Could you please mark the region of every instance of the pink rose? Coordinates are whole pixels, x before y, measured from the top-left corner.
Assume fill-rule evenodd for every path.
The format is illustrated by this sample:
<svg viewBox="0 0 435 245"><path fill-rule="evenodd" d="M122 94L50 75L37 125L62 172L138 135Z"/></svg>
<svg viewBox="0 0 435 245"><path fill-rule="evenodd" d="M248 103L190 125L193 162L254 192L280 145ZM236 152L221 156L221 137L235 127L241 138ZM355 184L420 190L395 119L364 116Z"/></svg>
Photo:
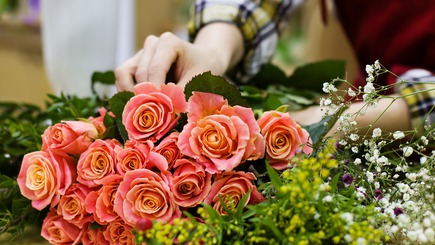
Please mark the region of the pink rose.
<svg viewBox="0 0 435 245"><path fill-rule="evenodd" d="M220 201L219 197L221 197L223 201L229 209L233 210L239 205L256 204L263 201L264 197L258 191L256 187L252 182L255 178L254 174L250 173L240 172L230 171L232 172L224 172L221 174L217 175L212 185L211 190L207 197L205 198L204 202L212 206L218 213L222 215L226 215L227 213L223 208ZM244 195L250 191L252 191L249 197L247 198L245 203L240 203L241 199Z"/></svg>
<svg viewBox="0 0 435 245"><path fill-rule="evenodd" d="M64 122L56 124L47 128L44 132L42 136L42 150L45 151L49 148L51 149L53 153L63 155L61 156L72 155L78 155L85 151L92 142L97 138L98 132L94 125L92 123L83 121L64 121Z"/></svg>
<svg viewBox="0 0 435 245"><path fill-rule="evenodd" d="M176 161L174 167L175 171L173 175L173 180L172 191L174 195L174 199L177 204L183 207L193 207L201 203L210 191L211 185L211 174L206 172L203 166L192 160L184 159L180 159Z"/></svg>
<svg viewBox="0 0 435 245"><path fill-rule="evenodd" d="M178 138L179 134L179 132L174 132L164 138L163 139L154 149L154 151L160 154L165 157L168 163L168 168L171 169L175 163L176 160L182 158L182 155L180 150L177 145Z"/></svg>
<svg viewBox="0 0 435 245"><path fill-rule="evenodd" d="M126 223L134 227L143 219L148 219L155 220L159 222L168 222L177 217L182 216L178 206L175 202L170 187L170 179L166 175L157 173L147 169L137 169L126 173L123 180L120 184L117 191L114 204L115 210Z"/></svg>
<svg viewBox="0 0 435 245"><path fill-rule="evenodd" d="M130 139L131 139L141 142L148 140L155 142L160 139L175 126L178 121L180 113L185 112L187 105L182 88L172 83L162 85L160 89L151 82L137 84L134 88L134 95L126 104L122 116L122 120Z"/></svg>
<svg viewBox="0 0 435 245"><path fill-rule="evenodd" d="M290 161L297 151L301 149L304 153L311 154L312 148L308 146L310 144L308 132L295 122L288 113L284 113L277 111L267 111L262 114L258 121L261 131L265 138L266 142L266 156L270 161L271 166L278 170L282 170L286 168Z"/></svg>
<svg viewBox="0 0 435 245"><path fill-rule="evenodd" d="M107 113L110 117L116 118L115 117L115 115L111 112L108 113L106 109L103 107L102 107L98 110L100 114L101 115L95 118L93 117L89 117L88 119L95 127L97 129L98 135L102 134L106 129L106 127L104 123L104 119Z"/></svg>
<svg viewBox="0 0 435 245"><path fill-rule="evenodd" d="M115 220L117 221L110 222L107 226L104 232L103 232L105 239L111 242L111 244L136 245L134 239L135 237L132 231L132 227L126 224L121 220Z"/></svg>
<svg viewBox="0 0 435 245"><path fill-rule="evenodd" d="M52 244L78 244L81 238L81 230L76 226L72 224L67 221L60 215L58 215L54 209L51 209L44 220L42 225L41 236L48 240Z"/></svg>
<svg viewBox="0 0 435 245"><path fill-rule="evenodd" d="M116 220L119 216L114 209L114 201L115 197L119 184L122 180L122 176L118 175L111 175L102 180L102 187L97 191L91 191L86 198L85 205L86 203L86 211L93 214L95 219L99 224L103 225Z"/></svg>
<svg viewBox="0 0 435 245"><path fill-rule="evenodd" d="M121 145L118 141L114 139L110 140L102 140L98 139L93 143L92 143L86 151L80 155L77 166L77 172L78 174L77 181L89 187L95 187L101 185L101 181L106 177L110 175L115 174L116 156L117 152L121 150Z"/></svg>
<svg viewBox="0 0 435 245"><path fill-rule="evenodd" d="M96 229L91 229L90 224L88 224L83 233L82 240L82 244L85 245L109 245L110 243L111 242L107 240L104 235L104 230L105 232L106 227L104 227Z"/></svg>
<svg viewBox="0 0 435 245"><path fill-rule="evenodd" d="M214 94L198 92L194 92L188 102L188 122L184 127L180 135L177 143L183 154L193 158L206 166L206 171L213 174L219 171L230 171L247 160L255 160L264 156L264 140L253 113L252 109L239 106L230 107L222 96Z"/></svg>
<svg viewBox="0 0 435 245"><path fill-rule="evenodd" d="M85 206L85 201L86 197L91 191L87 186L78 183L74 183L69 187L65 193L60 199L60 201L57 207L57 213L63 217L64 219L82 229L86 223L94 222L93 215L87 212Z"/></svg>
<svg viewBox="0 0 435 245"><path fill-rule="evenodd" d="M21 168L17 180L21 193L24 196L32 201L32 205L35 209L40 210L51 204L52 208L59 202L60 196L64 194L66 190L71 184L72 180L75 176L74 167L75 163L73 157L60 157L62 156L52 154L49 148L48 152L42 151L37 151L26 154L23 158Z"/></svg>
<svg viewBox="0 0 435 245"><path fill-rule="evenodd" d="M118 164L116 165L116 169L119 174L123 174L128 171L136 169L145 168L149 160L150 156L150 152L153 147L153 142L149 141L144 142L143 144L132 140L127 140L124 145L124 149L120 150L117 154L117 160Z"/></svg>

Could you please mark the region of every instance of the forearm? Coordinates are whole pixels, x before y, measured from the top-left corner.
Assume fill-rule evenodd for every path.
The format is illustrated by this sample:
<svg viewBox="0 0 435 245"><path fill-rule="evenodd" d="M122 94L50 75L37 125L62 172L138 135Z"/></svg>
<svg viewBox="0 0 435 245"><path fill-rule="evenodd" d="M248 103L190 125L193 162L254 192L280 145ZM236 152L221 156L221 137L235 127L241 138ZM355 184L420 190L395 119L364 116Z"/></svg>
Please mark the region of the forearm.
<svg viewBox="0 0 435 245"><path fill-rule="evenodd" d="M226 72L233 68L239 63L243 56L244 52L243 38L241 33L235 25L222 22L218 22L216 23L212 23L205 26L199 31L194 41L195 46L203 48L208 49L213 56L209 59L215 59L219 66L222 73L217 75L222 75Z"/></svg>
<svg viewBox="0 0 435 245"><path fill-rule="evenodd" d="M380 128L385 132L406 131L411 129L411 123L410 115L406 101L402 98L398 98L399 95L392 95L387 98L382 98L372 107L368 106L365 102L356 102L350 105L348 109L344 111L343 115L349 114L351 119L357 123L356 126L360 135L370 134L373 129ZM339 139L344 136L338 128L344 126L337 122L329 133L329 135Z"/></svg>

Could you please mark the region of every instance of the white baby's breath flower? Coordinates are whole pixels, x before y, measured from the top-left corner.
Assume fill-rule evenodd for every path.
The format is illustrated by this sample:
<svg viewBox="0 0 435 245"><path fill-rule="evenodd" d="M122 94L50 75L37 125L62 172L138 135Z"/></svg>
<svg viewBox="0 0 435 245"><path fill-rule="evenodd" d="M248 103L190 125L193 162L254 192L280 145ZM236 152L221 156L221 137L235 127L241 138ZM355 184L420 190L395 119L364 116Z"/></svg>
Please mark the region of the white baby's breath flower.
<svg viewBox="0 0 435 245"><path fill-rule="evenodd" d="M347 243L351 243L352 241L352 236L349 234L347 234L343 237L344 239Z"/></svg>
<svg viewBox="0 0 435 245"><path fill-rule="evenodd" d="M413 148L410 146L406 146L402 148L403 153L404 157L409 157L413 152Z"/></svg>
<svg viewBox="0 0 435 245"><path fill-rule="evenodd" d="M397 131L393 133L393 138L397 140L397 139L401 139L405 137L405 134L401 131Z"/></svg>
<svg viewBox="0 0 435 245"><path fill-rule="evenodd" d="M399 227L395 225L393 225L390 227L390 231L393 233L395 233L399 231Z"/></svg>
<svg viewBox="0 0 435 245"><path fill-rule="evenodd" d="M410 195L408 193L404 193L406 194L403 194L403 200L405 201L409 201L410 199Z"/></svg>
<svg viewBox="0 0 435 245"><path fill-rule="evenodd" d="M323 86L322 90L326 93L332 93L337 91L337 89L333 84L325 82L324 84L323 82Z"/></svg>
<svg viewBox="0 0 435 245"><path fill-rule="evenodd" d="M399 178L399 174L394 174L393 177L395 179Z"/></svg>
<svg viewBox="0 0 435 245"><path fill-rule="evenodd" d="M421 158L420 156L420 164L422 164L426 163L427 159L427 157L426 156L422 156Z"/></svg>
<svg viewBox="0 0 435 245"><path fill-rule="evenodd" d="M321 98L320 102L320 106L327 106L331 104L332 103L331 99L328 98L324 99L326 98Z"/></svg>
<svg viewBox="0 0 435 245"><path fill-rule="evenodd" d="M409 185L401 182L397 183L396 185L399 189L400 192L404 193L408 192L409 188Z"/></svg>
<svg viewBox="0 0 435 245"><path fill-rule="evenodd" d="M360 192L357 192L356 196L359 201L361 201L365 200L366 195L365 197L364 193Z"/></svg>
<svg viewBox="0 0 435 245"><path fill-rule="evenodd" d="M353 220L354 218L352 214L348 212L344 212L346 213L343 213L340 215L341 219L347 223L349 225L353 223Z"/></svg>
<svg viewBox="0 0 435 245"><path fill-rule="evenodd" d="M406 177L412 181L415 181L417 178L417 174L415 173L406 173L406 175L405 173Z"/></svg>
<svg viewBox="0 0 435 245"><path fill-rule="evenodd" d="M375 87L374 87L372 82L367 82L365 86L364 87L364 93L370 94L371 93L375 91Z"/></svg>
<svg viewBox="0 0 435 245"><path fill-rule="evenodd" d="M352 152L357 153L358 153L359 149L358 151L358 147L354 146L351 148Z"/></svg>
<svg viewBox="0 0 435 245"><path fill-rule="evenodd" d="M327 201L327 203L332 202L332 196L328 195L324 197L323 196L322 202L326 203Z"/></svg>
<svg viewBox="0 0 435 245"><path fill-rule="evenodd" d="M417 241L418 237L418 233L415 231L412 230L408 231L406 235L407 235L408 239L412 241Z"/></svg>
<svg viewBox="0 0 435 245"><path fill-rule="evenodd" d="M351 88L348 88L348 95L351 97L355 97L356 96L356 92Z"/></svg>
<svg viewBox="0 0 435 245"><path fill-rule="evenodd" d="M424 218L422 224L426 227L431 227L432 223L430 219L428 218Z"/></svg>
<svg viewBox="0 0 435 245"><path fill-rule="evenodd" d="M366 245L367 243L366 239L362 237L358 237L360 238L357 238L356 243L356 245Z"/></svg>
<svg viewBox="0 0 435 245"><path fill-rule="evenodd" d="M359 138L360 137L356 134L352 134L349 136L352 141L357 141Z"/></svg>
<svg viewBox="0 0 435 245"><path fill-rule="evenodd" d="M354 163L356 165L362 164L360 163L362 162L360 158L355 158Z"/></svg>
<svg viewBox="0 0 435 245"><path fill-rule="evenodd" d="M374 174L372 172L368 171L366 173L367 181L371 183L372 181L373 183L374 178Z"/></svg>
<svg viewBox="0 0 435 245"><path fill-rule="evenodd" d="M343 139L339 141L339 144L343 146L347 145L347 141Z"/></svg>
<svg viewBox="0 0 435 245"><path fill-rule="evenodd" d="M379 156L381 157L377 158L376 162L381 165L390 165L389 159L385 156Z"/></svg>
<svg viewBox="0 0 435 245"><path fill-rule="evenodd" d="M380 183L379 182L375 182L374 185L376 189L379 189L380 187Z"/></svg>
<svg viewBox="0 0 435 245"><path fill-rule="evenodd" d="M375 138L380 137L382 134L382 130L380 128L376 128L373 130L372 137Z"/></svg>
<svg viewBox="0 0 435 245"><path fill-rule="evenodd" d="M380 70L381 68L381 66L379 60L377 60L373 63L375 64L373 65L375 70Z"/></svg>
<svg viewBox="0 0 435 245"><path fill-rule="evenodd" d="M426 136L421 136L421 140L424 145L428 145L429 142Z"/></svg>
<svg viewBox="0 0 435 245"><path fill-rule="evenodd" d="M366 73L370 75L371 74L374 72L373 66L371 65L366 65L365 69Z"/></svg>
<svg viewBox="0 0 435 245"><path fill-rule="evenodd" d="M369 75L366 79L367 82L373 82L374 80L374 76L373 75Z"/></svg>
<svg viewBox="0 0 435 245"><path fill-rule="evenodd" d="M424 233L430 242L435 242L435 230L434 232L433 228L430 227L428 228L424 231Z"/></svg>

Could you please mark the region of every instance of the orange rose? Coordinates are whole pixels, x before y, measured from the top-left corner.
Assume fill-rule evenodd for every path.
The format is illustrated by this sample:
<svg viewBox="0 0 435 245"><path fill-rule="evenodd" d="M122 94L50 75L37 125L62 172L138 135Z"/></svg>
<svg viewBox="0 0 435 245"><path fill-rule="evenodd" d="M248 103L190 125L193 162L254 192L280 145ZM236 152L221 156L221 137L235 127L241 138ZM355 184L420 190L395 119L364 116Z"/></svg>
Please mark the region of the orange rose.
<svg viewBox="0 0 435 245"><path fill-rule="evenodd" d="M81 238L81 230L76 226L68 222L60 215L58 215L54 209L51 209L44 220L42 225L41 236L48 240L52 244L76 244L80 242Z"/></svg>
<svg viewBox="0 0 435 245"><path fill-rule="evenodd" d="M288 113L284 113L277 111L268 111L263 113L257 121L261 129L261 132L265 138L266 142L266 156L270 161L271 166L278 170L282 170L286 168L292 158L298 150L302 150L303 152L308 154L312 152L312 148L309 145L309 133L294 121Z"/></svg>
<svg viewBox="0 0 435 245"><path fill-rule="evenodd" d="M178 159L174 165L174 169L172 191L174 195L174 199L177 204L183 207L193 207L201 203L210 191L211 185L211 174L206 172L203 166L193 160L183 159Z"/></svg>
<svg viewBox="0 0 435 245"><path fill-rule="evenodd" d="M75 183L69 187L65 193L60 199L60 201L57 207L57 213L63 217L64 219L82 229L85 224L94 221L92 214L87 212L85 206L85 201L86 197L91 191L86 185Z"/></svg>
<svg viewBox="0 0 435 245"><path fill-rule="evenodd" d="M140 143L136 141L132 140L127 140L124 145L124 149L120 150L117 154L117 160L118 164L116 165L117 173L122 174L126 172L131 170L145 168L149 160L150 156L150 152L153 147L153 143L151 141L147 141L144 143Z"/></svg>
<svg viewBox="0 0 435 245"><path fill-rule="evenodd" d="M138 225L141 220L146 219L155 220L159 222L168 222L177 217L182 216L178 206L174 201L173 195L170 189L170 181L169 176L152 171L148 169L136 169L126 173L123 180L119 186L115 198L114 204L115 210L124 221L127 224L134 227Z"/></svg>
<svg viewBox="0 0 435 245"><path fill-rule="evenodd" d="M222 206L220 199L221 198L226 206L230 209L235 209L239 205L256 204L263 201L264 197L258 191L256 186L251 182L256 179L253 173L239 172L232 171L230 172L224 172L216 176L209 193L203 202L212 206L218 213L222 215L226 215L227 213ZM242 197L250 191L251 190L250 196L246 199L245 203L240 203Z"/></svg>
<svg viewBox="0 0 435 245"><path fill-rule="evenodd" d="M135 95L126 103L122 116L122 123L124 124L130 139L142 142L148 140L155 142L160 139L175 126L178 121L180 113L185 112L187 105L182 88L172 83L162 85L160 89L151 82L137 84L134 88Z"/></svg>
<svg viewBox="0 0 435 245"><path fill-rule="evenodd" d="M77 175L78 173L77 181L89 187L95 187L101 185L101 181L107 176L115 174L116 156L117 152L121 151L121 145L118 141L114 139L110 140L102 140L98 139L92 143L86 151L80 155L77 166Z"/></svg>
<svg viewBox="0 0 435 245"><path fill-rule="evenodd" d="M19 174L17 180L22 195L31 200L33 208L40 210L51 204L52 208L59 202L60 196L64 194L66 190L71 184L72 180L75 176L74 165L74 159L71 157L60 157L62 156L52 154L49 149L48 152L42 151L37 151L29 153L24 156Z"/></svg>
<svg viewBox="0 0 435 245"><path fill-rule="evenodd" d="M132 227L126 224L121 220L115 220L117 221L110 222L103 233L105 239L111 242L111 244L136 245L135 244L133 231L132 233Z"/></svg>
<svg viewBox="0 0 435 245"><path fill-rule="evenodd" d="M174 132L164 138L163 139L154 149L154 151L160 154L166 158L168 163L168 168L171 169L175 163L177 159L181 159L182 155L180 150L177 145L178 138L179 134L179 132Z"/></svg>
<svg viewBox="0 0 435 245"><path fill-rule="evenodd" d="M107 224L119 218L119 216L114 209L114 201L115 197L119 184L122 180L122 176L118 175L110 175L102 180L102 186L99 190L93 191L87 195L85 203L86 207L86 212L93 213L95 221L102 225Z"/></svg>
<svg viewBox="0 0 435 245"><path fill-rule="evenodd" d="M97 138L98 132L93 123L82 121L64 121L64 122L56 124L47 128L44 132L42 136L42 150L45 151L49 148L51 149L53 153L63 155L61 156L72 155L78 155L85 151L93 141Z"/></svg>
<svg viewBox="0 0 435 245"><path fill-rule="evenodd" d="M247 160L255 160L264 156L264 140L254 116L252 109L239 106L230 107L223 97L215 94L199 92L194 92L188 102L188 122L184 127L179 136L177 144L181 150L182 154L193 158L205 166L207 171L212 174L222 171L230 171Z"/></svg>
<svg viewBox="0 0 435 245"><path fill-rule="evenodd" d="M96 229L91 229L90 224L91 223L89 223L83 232L82 240L82 244L85 245L107 245L111 244L104 236L104 232L106 228L107 227L104 227Z"/></svg>

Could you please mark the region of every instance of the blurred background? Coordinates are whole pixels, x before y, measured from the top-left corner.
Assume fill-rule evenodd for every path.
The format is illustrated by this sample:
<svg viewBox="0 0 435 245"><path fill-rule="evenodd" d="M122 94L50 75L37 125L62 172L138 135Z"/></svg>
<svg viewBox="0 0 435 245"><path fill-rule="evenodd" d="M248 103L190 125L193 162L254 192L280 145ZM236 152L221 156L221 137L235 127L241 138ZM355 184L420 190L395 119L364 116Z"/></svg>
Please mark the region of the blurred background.
<svg viewBox="0 0 435 245"><path fill-rule="evenodd" d="M44 107L47 93L60 94L60 92L82 96L90 95L90 78L93 71L105 71L114 69L141 48L146 37L151 34L158 35L167 31L173 32L183 38L187 39L186 23L189 18L189 13L193 0L41 0L0 0L0 101L31 103ZM334 16L333 10L329 7L328 24L321 22L319 0L308 0L285 29L274 62L290 73L295 66L308 62L327 59L343 59L347 61L347 76L350 80L355 74L356 66L353 54ZM115 92L113 87L103 87L98 90L109 95Z"/></svg>

